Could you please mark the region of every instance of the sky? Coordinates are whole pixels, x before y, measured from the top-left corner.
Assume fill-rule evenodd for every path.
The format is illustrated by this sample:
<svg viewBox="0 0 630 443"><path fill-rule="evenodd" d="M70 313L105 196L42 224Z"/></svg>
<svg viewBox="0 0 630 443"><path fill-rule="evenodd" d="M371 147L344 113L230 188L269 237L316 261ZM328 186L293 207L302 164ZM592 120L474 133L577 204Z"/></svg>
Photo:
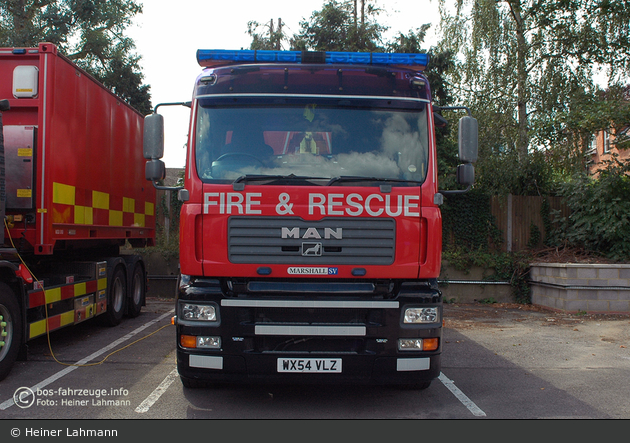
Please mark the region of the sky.
<svg viewBox="0 0 630 443"><path fill-rule="evenodd" d="M242 0L238 1L182 0L138 0L143 6L143 13L136 16L133 25L128 28L127 33L135 41L137 54L141 56L141 64L145 84L150 85L152 104L190 101L194 82L201 70L196 60L196 49L248 49L251 42L247 29L248 20L267 24L272 18L275 25L280 17L285 31L289 36L300 31L299 21L310 19L313 11L320 10L328 0L270 0L266 1ZM438 0L377 0L377 5L386 11L379 16L379 23L390 28L387 39L399 32L407 33L426 23L433 24L425 41L427 49L436 42L435 32L439 25ZM185 163L185 145L187 140L189 109L184 107L160 107L159 112L165 118L165 154L163 159L167 168L183 168Z"/></svg>

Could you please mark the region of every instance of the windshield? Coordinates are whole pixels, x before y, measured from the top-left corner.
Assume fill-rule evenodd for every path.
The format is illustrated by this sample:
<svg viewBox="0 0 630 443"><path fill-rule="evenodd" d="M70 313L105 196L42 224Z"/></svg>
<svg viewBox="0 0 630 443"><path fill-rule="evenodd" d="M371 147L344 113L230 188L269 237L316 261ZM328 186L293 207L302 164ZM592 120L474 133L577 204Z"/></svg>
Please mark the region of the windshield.
<svg viewBox="0 0 630 443"><path fill-rule="evenodd" d="M329 105L315 101L296 104L261 104L228 105L225 101L199 100L196 125L196 163L199 176L204 182L229 183L237 179L244 180L254 176L259 181L267 176L286 179L301 180L308 184L342 184L362 185L361 179L391 180L393 185L417 185L426 178L428 155L427 103L417 102L392 110L390 100L387 107L361 107L353 105Z"/></svg>

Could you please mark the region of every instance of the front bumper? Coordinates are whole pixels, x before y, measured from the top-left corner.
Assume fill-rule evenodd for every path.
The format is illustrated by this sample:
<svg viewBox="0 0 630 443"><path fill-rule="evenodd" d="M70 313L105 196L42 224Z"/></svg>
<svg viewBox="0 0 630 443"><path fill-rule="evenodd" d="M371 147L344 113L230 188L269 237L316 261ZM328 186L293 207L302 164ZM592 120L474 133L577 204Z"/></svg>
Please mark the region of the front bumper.
<svg viewBox="0 0 630 443"><path fill-rule="evenodd" d="M436 286L394 284L397 289L386 297L346 294L325 295L293 293L280 296L253 294L232 294L225 290L225 285L217 279L216 284L190 285L180 291L178 302L177 337L177 358L179 375L189 379L216 382L265 381L269 382L413 384L431 381L439 376L441 366L442 298ZM182 304L213 304L217 310L216 322L185 321L179 315ZM429 324L403 324L404 309L410 306L435 307L439 313L437 320ZM181 335L196 337L219 337L221 345L219 349L192 348L182 346ZM398 342L400 338L429 339L437 340L437 347L429 351L399 349ZM339 363L334 372L323 369L328 362ZM310 370L299 371L299 363L310 366ZM286 372L281 370L283 362Z"/></svg>

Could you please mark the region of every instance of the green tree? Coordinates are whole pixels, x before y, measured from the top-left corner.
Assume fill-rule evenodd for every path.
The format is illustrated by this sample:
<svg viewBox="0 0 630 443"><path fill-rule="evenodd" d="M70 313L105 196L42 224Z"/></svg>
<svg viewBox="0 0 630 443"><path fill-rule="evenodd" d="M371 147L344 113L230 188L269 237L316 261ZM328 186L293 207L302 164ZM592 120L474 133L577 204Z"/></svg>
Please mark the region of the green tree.
<svg viewBox="0 0 630 443"><path fill-rule="evenodd" d="M384 52L383 34L388 28L379 24L376 17L383 11L368 0L360 0L360 6L357 0L347 1L340 1L332 0L323 5L322 11L314 11L308 21L304 20L300 22L301 31L293 37L291 46L297 50L332 51L353 51Z"/></svg>
<svg viewBox="0 0 630 443"><path fill-rule="evenodd" d="M630 73L630 5L626 2L615 2L608 0L457 0L454 11L449 10L447 1L440 0L442 37L439 48L457 53L458 68L450 70L448 79L457 89L458 97L473 108L480 122L480 135L481 159L500 151L503 155L515 152L518 160L517 169L532 168L530 155L535 149L552 150L560 146L568 147L566 118L571 111L574 122L577 116L578 107L568 108L575 96L594 96L597 89L593 80L594 68L602 65L607 71L610 82L614 83Z"/></svg>
<svg viewBox="0 0 630 443"><path fill-rule="evenodd" d="M250 45L250 49L257 50L280 50L285 49L282 42L287 40L287 37L283 30L283 23L281 18L279 18L276 27L272 18L268 24L262 24L256 21L249 21L247 25L248 29L247 32L252 38L252 42Z"/></svg>
<svg viewBox="0 0 630 443"><path fill-rule="evenodd" d="M0 3L0 46L15 47L34 47L40 42L50 42L58 46L61 52L141 112L147 113L151 112L150 87L142 84L143 76L139 64L140 57L134 53L135 45L132 39L124 35L125 31L132 22L134 16L142 12L142 5L133 0L6 0Z"/></svg>

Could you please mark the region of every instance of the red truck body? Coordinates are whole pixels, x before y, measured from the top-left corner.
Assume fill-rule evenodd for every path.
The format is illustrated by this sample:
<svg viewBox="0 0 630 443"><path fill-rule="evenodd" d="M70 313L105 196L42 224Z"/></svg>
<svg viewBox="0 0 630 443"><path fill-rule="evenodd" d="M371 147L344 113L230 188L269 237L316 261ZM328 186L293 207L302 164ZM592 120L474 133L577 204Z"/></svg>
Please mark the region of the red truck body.
<svg viewBox="0 0 630 443"><path fill-rule="evenodd" d="M422 72L429 60L425 54L312 53L292 51L259 51L199 50L196 57L204 69L197 80L193 94L184 189L179 190L183 204L180 219L180 280L176 310L178 372L185 386L192 387L214 382L257 380L327 383L362 382L411 385L425 389L439 374L442 330L442 298L436 282L441 268L442 223L439 207L442 195L438 189L434 112L428 80ZM147 160L147 178L155 181L163 176L161 115L157 114L145 118L145 156Z"/></svg>
<svg viewBox="0 0 630 443"><path fill-rule="evenodd" d="M4 160L2 215L5 225L0 273L0 315L13 320L7 327L9 338L0 349L0 376L6 375L17 349L25 342L50 330L104 314L112 324L118 323L123 313L138 315L143 304L146 287L146 271L142 258L135 255L120 255L119 247L128 244L136 247L153 246L155 237L155 188L146 184L142 151L143 116L64 56L51 43L41 43L37 48L0 48L0 100L5 100L2 121Z"/></svg>
<svg viewBox="0 0 630 443"><path fill-rule="evenodd" d="M146 185L144 177L144 160L140 149L133 149L142 144L143 116L122 101L59 53L53 44L41 44L36 50L27 48L27 54L13 54L13 48L0 49L0 74L5 81L0 82L0 98L8 98L12 109L4 114L5 163L10 177L7 181L7 215L34 213L36 219L25 228L17 226L11 230L13 238L24 237L33 248L35 254L50 254L70 243L129 240L140 244L153 242L155 222L155 188ZM37 78L37 94L30 98L27 91L21 91L22 97L14 97L12 78L16 67L34 67ZM11 172L20 172L20 180L13 179ZM30 175L30 180L25 179L24 175Z"/></svg>

